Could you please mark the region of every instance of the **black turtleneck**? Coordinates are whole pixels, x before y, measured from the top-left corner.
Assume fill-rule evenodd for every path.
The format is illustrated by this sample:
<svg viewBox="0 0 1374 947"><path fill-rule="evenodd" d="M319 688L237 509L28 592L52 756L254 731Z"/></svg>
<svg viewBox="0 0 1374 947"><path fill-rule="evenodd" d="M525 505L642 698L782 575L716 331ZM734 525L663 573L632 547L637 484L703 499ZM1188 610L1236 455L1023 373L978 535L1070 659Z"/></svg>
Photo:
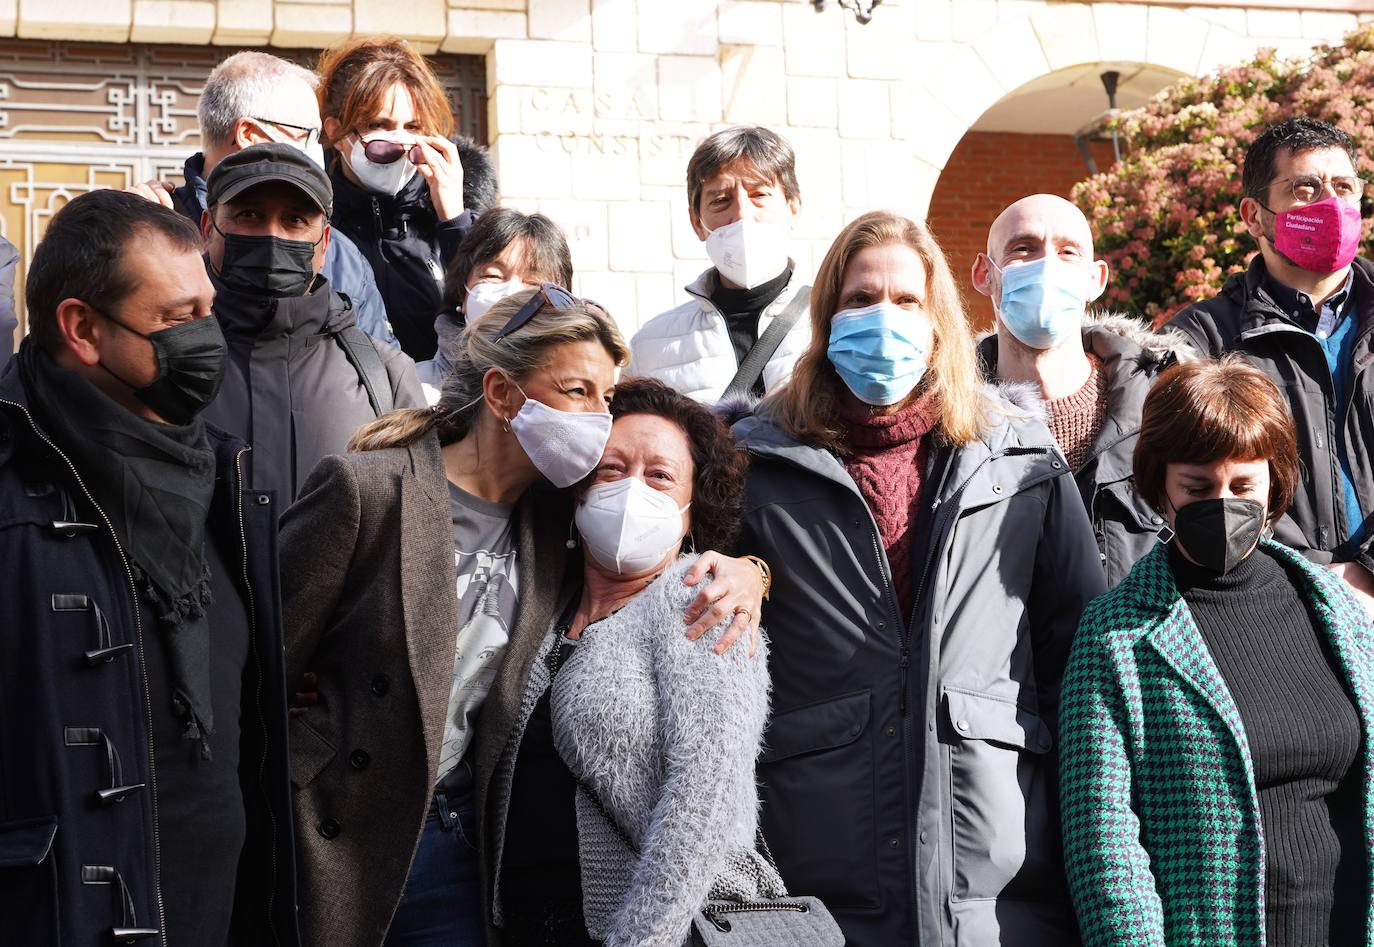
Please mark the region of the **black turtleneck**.
<svg viewBox="0 0 1374 947"><path fill-rule="evenodd" d="M1287 567L1269 551L1258 550L1224 576L1186 561L1175 543L1170 550L1170 564L1179 588L1240 713L1253 764L1265 842L1266 941L1269 947L1338 947L1364 943L1366 871L1359 786L1360 720L1331 650Z"/></svg>
<svg viewBox="0 0 1374 947"><path fill-rule="evenodd" d="M715 286L710 295L711 302L720 310L725 320L738 366L758 339L760 317L765 309L774 302L787 286L792 274L792 268L790 264L778 276L751 289L733 289L724 286L716 274ZM761 376L755 383L753 392L757 397L765 394Z"/></svg>

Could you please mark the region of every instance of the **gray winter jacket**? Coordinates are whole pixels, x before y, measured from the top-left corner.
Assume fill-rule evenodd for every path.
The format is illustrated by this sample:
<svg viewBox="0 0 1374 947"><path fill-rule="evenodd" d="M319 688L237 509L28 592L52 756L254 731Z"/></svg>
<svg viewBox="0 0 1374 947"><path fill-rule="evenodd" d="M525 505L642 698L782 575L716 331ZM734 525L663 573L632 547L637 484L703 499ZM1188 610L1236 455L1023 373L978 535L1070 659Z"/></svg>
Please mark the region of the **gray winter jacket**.
<svg viewBox="0 0 1374 947"><path fill-rule="evenodd" d="M798 442L760 415L739 421L733 430L751 456L740 549L769 561L775 580L762 617L772 636L773 714L759 768L764 832L790 892L820 897L838 920L851 947L966 944L1065 947L1078 940L1061 862L1055 747L1059 686L1080 611L1106 588L1091 528L1066 464L1043 424L987 391L985 431L971 444L931 449L913 554L916 602L912 616L902 616L875 519L836 455Z"/></svg>
<svg viewBox="0 0 1374 947"><path fill-rule="evenodd" d="M356 429L392 407L423 407L426 403L410 359L398 350L371 340L356 329L350 301L336 293L322 277L307 296L285 299L245 296L216 283L214 311L228 343L230 357L221 391L203 414L209 422L248 441L252 445L251 468L245 472L254 490L275 491L283 510L298 494L311 470L326 455L342 453ZM376 355L374 393L380 403L374 408L361 370L353 364L346 348L345 332L351 332L354 344L371 344Z"/></svg>
<svg viewBox="0 0 1374 947"><path fill-rule="evenodd" d="M1107 389L1107 416L1083 465L1073 473L1091 521L1109 588L1115 586L1139 559L1153 548L1165 521L1153 504L1138 495L1134 487L1132 459L1140 428L1143 403L1156 376L1173 362L1191 360L1196 357L1178 335L1153 333L1142 321L1125 315L1110 314L1089 318L1083 326L1083 348L1100 359ZM979 341L978 352L990 381L995 379L998 359L997 338L994 332Z"/></svg>
<svg viewBox="0 0 1374 947"><path fill-rule="evenodd" d="M681 617L696 592L681 580L697 556L684 556L618 612L588 627L554 683L550 703L557 751L581 783L576 804L584 912L589 934L609 947L678 947L685 942L692 916L710 897L744 899L786 894L772 869L753 851L759 822L754 766L768 709L766 642L753 659L742 646L718 656L711 650L727 622L695 641L686 638ZM545 657L558 639L551 626L528 677L518 721L503 752L494 778L496 841L492 877L498 880L511 783L525 724L550 681ZM502 925L500 884L494 886L493 917ZM594 790L612 825L587 793ZM626 846L621 830L634 842L638 855Z"/></svg>

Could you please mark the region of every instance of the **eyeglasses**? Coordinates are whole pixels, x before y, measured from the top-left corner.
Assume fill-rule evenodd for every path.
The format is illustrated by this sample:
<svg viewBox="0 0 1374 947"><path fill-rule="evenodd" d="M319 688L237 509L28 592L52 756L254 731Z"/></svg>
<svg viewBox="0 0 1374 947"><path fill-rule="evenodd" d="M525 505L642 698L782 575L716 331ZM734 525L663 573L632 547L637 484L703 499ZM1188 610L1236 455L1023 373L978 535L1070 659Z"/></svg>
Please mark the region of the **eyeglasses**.
<svg viewBox="0 0 1374 947"><path fill-rule="evenodd" d="M1322 199L1328 185L1336 197L1351 203L1358 203L1361 198L1370 195L1371 183L1360 177L1339 175L1328 178L1316 175L1304 174L1271 182L1270 187L1277 185L1287 185L1294 201L1299 204L1308 204Z"/></svg>
<svg viewBox="0 0 1374 947"><path fill-rule="evenodd" d="M575 308L582 302L554 283L541 283L536 292L506 324L497 335L495 341L499 342L520 329L531 320L547 305L559 311L569 311ZM587 299L586 304L603 308Z"/></svg>
<svg viewBox="0 0 1374 947"><path fill-rule="evenodd" d="M408 153L411 163L417 165L424 163L423 153L418 143L410 145L402 144L386 140L377 139L369 141L363 140L361 132L358 132L359 139L362 143L366 157L371 163L385 165L394 163Z"/></svg>
<svg viewBox="0 0 1374 947"><path fill-rule="evenodd" d="M305 147L320 140L321 130L317 127L309 127L258 117L248 116L249 119L262 125L270 125L282 130L294 143L298 143Z"/></svg>

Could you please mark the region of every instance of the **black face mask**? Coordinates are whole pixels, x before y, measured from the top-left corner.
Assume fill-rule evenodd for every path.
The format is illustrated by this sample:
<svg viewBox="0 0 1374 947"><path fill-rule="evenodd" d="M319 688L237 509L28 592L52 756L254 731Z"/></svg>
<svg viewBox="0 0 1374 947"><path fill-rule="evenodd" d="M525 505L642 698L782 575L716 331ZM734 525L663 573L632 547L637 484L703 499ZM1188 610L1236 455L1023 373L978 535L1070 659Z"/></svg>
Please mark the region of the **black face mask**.
<svg viewBox="0 0 1374 947"><path fill-rule="evenodd" d="M1256 546L1265 526L1266 511L1264 506L1252 500L1235 498L1198 500L1181 508L1175 507L1174 536L1189 557L1200 566L1224 575L1246 559Z"/></svg>
<svg viewBox="0 0 1374 947"><path fill-rule="evenodd" d="M152 344L158 365L158 377L147 387L137 388L101 362L105 371L134 391L136 397L168 422L179 426L189 424L217 395L224 377L227 346L217 318L212 315L146 334L137 331L102 312L111 323L147 340Z"/></svg>
<svg viewBox="0 0 1374 947"><path fill-rule="evenodd" d="M304 296L314 278L314 252L318 243L261 235L224 234L212 221L212 225L224 240L224 251L217 277L226 288L249 295L283 298Z"/></svg>

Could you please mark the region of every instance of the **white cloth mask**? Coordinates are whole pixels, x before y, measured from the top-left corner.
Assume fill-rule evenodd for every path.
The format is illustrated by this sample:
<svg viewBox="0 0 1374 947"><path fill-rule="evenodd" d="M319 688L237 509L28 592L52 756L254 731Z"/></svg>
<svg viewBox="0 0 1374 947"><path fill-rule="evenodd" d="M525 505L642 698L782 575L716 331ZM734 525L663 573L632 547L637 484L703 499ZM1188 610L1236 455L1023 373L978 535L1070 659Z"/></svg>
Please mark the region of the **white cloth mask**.
<svg viewBox="0 0 1374 947"><path fill-rule="evenodd" d="M589 488L575 511L575 522L589 555L601 567L622 575L638 575L655 567L681 542L684 534L682 514L690 507L690 503L680 508L667 493L654 489L637 477L627 477L620 480L595 484Z"/></svg>
<svg viewBox="0 0 1374 947"><path fill-rule="evenodd" d="M366 142L381 140L405 145L414 144L415 134L403 131L371 133L365 138L355 136L350 147L349 165L363 187L374 193L391 196L399 193L416 173L416 167L405 154L389 164L374 163L367 158L365 147Z"/></svg>
<svg viewBox="0 0 1374 947"><path fill-rule="evenodd" d="M512 279L501 283L483 282L469 288L463 305L463 312L465 319L469 323L479 318L501 300L528 288L528 284L518 279Z"/></svg>
<svg viewBox="0 0 1374 947"><path fill-rule="evenodd" d="M734 284L751 289L779 276L787 268L789 229L784 225L744 218L709 232L705 242L705 250L719 272Z"/></svg>
<svg viewBox="0 0 1374 947"><path fill-rule="evenodd" d="M611 431L612 419L608 412L571 412L555 409L528 397L509 425L520 445L535 467L556 487L566 488L583 479L595 468L603 453Z"/></svg>

